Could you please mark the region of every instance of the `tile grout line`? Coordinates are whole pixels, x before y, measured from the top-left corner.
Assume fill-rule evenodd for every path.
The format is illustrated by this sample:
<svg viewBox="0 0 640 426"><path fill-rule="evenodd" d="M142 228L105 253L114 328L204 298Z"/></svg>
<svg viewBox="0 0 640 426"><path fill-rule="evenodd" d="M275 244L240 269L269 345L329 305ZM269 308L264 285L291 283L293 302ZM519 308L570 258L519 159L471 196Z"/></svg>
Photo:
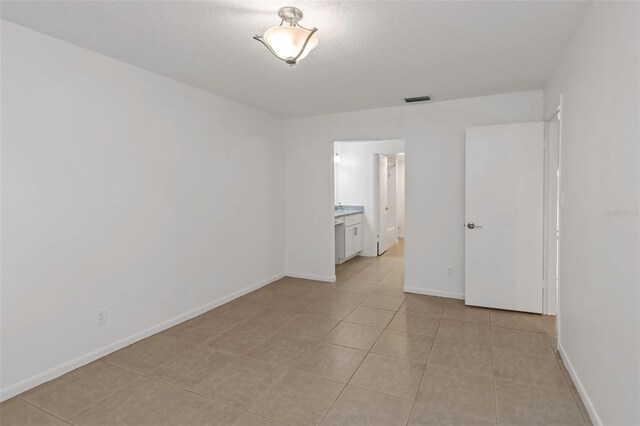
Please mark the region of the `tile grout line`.
<svg viewBox="0 0 640 426"><path fill-rule="evenodd" d="M323 419L324 419L337 400L340 396L346 387L353 376L364 360L369 353L376 353L371 351L374 345L375 347L375 342L374 344L369 350L359 365L356 369L347 383L347 384L346 384L338 382L335 383L340 383L343 387L340 393L336 398L323 417ZM362 388L372 392L379 393L387 395L383 392L374 391L369 389L363 388ZM289 367L285 369L288 371L296 371ZM316 345L322 344L322 338L321 338ZM381 335L376 339L376 343L381 338L382 334L381 332ZM400 399L404 399L406 398L398 397L395 395L388 395L393 397L402 398ZM383 330L382 328L383 332L388 329L386 326ZM338 321L338 322L334 328L338 325L338 324L343 321ZM309 373L302 372L300 373L305 374L309 375ZM413 411L413 406L410 412L410 415ZM396 311L396 315L401 311L397 310L399 311ZM396 357L395 358L405 359L406 358ZM323 378L320 376L317 376L313 375L315 377ZM450 411L456 412L455 410L447 410ZM358 387L360 388L359 386L351 385L352 386ZM325 336L330 332L330 331L325 334ZM327 380L331 380L330 379L322 378ZM268 418L270 418L267 416L263 416ZM395 357L391 355L390 355L388 356ZM433 343L432 341L432 345L433 347ZM337 345L335 346L339 346L341 345ZM283 375L287 373L285 371L285 373ZM422 379L421 377L421 381L422 383ZM356 306L357 307L353 309L355 309L358 307ZM248 411L249 410L245 411L248 412ZM265 361L260 361L263 362ZM425 368L426 370L426 365ZM415 406L415 401L414 404ZM465 413L460 413L463 414Z"/></svg>
<svg viewBox="0 0 640 426"><path fill-rule="evenodd" d="M241 358L262 363L273 366L285 369L281 376L252 402L250 406L246 410L226 403L217 399L211 397L197 392L193 390L181 387L177 385L137 372L126 367L114 364L108 361L101 361L111 365L127 370L144 378L158 382L189 393L235 409L249 414L249 408L274 385L277 383L291 370L287 367L252 358L249 357L243 354L238 354L231 352L224 351L206 346L201 344L190 342L199 347L211 350L225 354L233 355L236 358ZM294 320L292 319L275 330L270 336L274 336L279 331ZM218 372L204 380L208 380L217 376L219 372ZM168 336L173 339L184 341L186 340ZM204 343L218 336L215 336L201 343ZM190 352L198 348L193 348L186 353ZM229 364L234 361L233 360L229 362ZM223 332L218 334L219 335L225 332ZM247 352L251 350L250 348Z"/></svg>
<svg viewBox="0 0 640 426"><path fill-rule="evenodd" d="M384 332L386 325L385 328L381 328L382 331L376 340L371 346L362 359L349 378L346 383L342 384L342 389L325 412L321 419L315 424L320 424L331 410L346 388L350 383L352 379L367 357L371 352L372 349L379 340ZM381 284L368 293L367 291L367 296L358 304L341 320L327 333L321 338L316 347L321 344L323 339L341 323L344 322L351 323L344 320L359 307L363 306L362 303L376 290L381 286ZM380 308L368 307L372 309L383 309L385 308ZM346 347L348 348L353 349L361 350L361 349ZM398 311L396 309L394 316L394 318ZM347 347L344 346L332 344L336 346ZM331 344L333 343L325 342L325 344ZM297 371L295 370L289 369L289 371ZM360 326L364 324L356 324ZM364 389L370 391L372 390Z"/></svg>
<svg viewBox="0 0 640 426"><path fill-rule="evenodd" d="M493 328L491 318L491 314L489 311L489 323L491 352L492 368L493 389L494 393L495 420L496 424L498 424L499 420L498 418L499 416L497 398L497 383L495 375L495 365L493 351Z"/></svg>
<svg viewBox="0 0 640 426"><path fill-rule="evenodd" d="M349 378L344 385L340 392L321 418L316 424L317 426L321 423L331 410L353 378L358 370L364 362L365 360L371 352L371 350L375 345L382 335L385 329L381 332L377 339L364 356ZM368 295L355 307L343 318L346 318L358 308L372 293L368 293ZM344 322L344 319L340 321L340 322ZM376 289L380 287L379 285Z"/></svg>
<svg viewBox="0 0 640 426"><path fill-rule="evenodd" d="M284 367L286 371L252 402L245 412L250 413L250 409L257 403L260 398L266 394L282 381L282 380L290 371L299 374L308 375L337 383L339 383L342 387L339 393L325 412L320 420L316 424L316 425L322 422L335 403L343 392L347 385L368 354L370 352L367 352L358 366L352 375L346 383L342 383L323 377L295 370L290 366ZM314 347L314 348L321 344L324 338L340 324L349 315L358 307L362 305L356 304L342 320L336 320L337 322L331 329L321 337ZM368 293L360 303L361 303L372 293ZM275 421L276 420L264 415L264 417ZM349 348L353 350L357 348ZM325 344L331 344L326 342L325 342ZM339 344L334 346L340 346Z"/></svg>
<svg viewBox="0 0 640 426"><path fill-rule="evenodd" d="M54 417L57 419L61 420L63 422L68 422L67 420L55 414L54 414L47 410L34 404L27 400L26 400L19 396L13 397L16 398L30 406L35 408L38 410L45 412L45 413ZM3 403L5 402L4 400Z"/></svg>
<svg viewBox="0 0 640 426"><path fill-rule="evenodd" d="M416 400L414 404L423 404L435 407L450 412L473 418L478 420L487 421L487 419L474 415L454 409L448 408L443 407L433 403L420 402ZM448 365L433 364L436 366L457 371L488 377L488 375L479 373L474 371L466 370L455 367L447 366ZM495 376L492 370L492 374L491 376L494 382L494 393L495 391ZM445 297L446 301L443 313L446 308L446 304L451 300ZM474 322L469 322L461 321L461 322L477 324L479 323ZM429 362L425 368L425 372L429 365ZM435 336L434 338L433 344L435 344ZM492 356L492 365L493 363L493 354ZM422 385L423 376L420 386ZM439 323L438 330L439 330L440 325ZM429 357L431 357L431 351ZM494 400L496 399L494 394ZM492 346L490 343L490 347Z"/></svg>
<svg viewBox="0 0 640 426"><path fill-rule="evenodd" d="M371 346L356 368L354 370L338 395L327 410L319 422L316 423L316 426L320 424L331 410L346 388L348 386L349 386L351 381L357 372L371 352L373 348L377 343L383 334L386 327L385 327L376 340ZM357 305L350 313L354 310L361 305ZM395 312L394 317L396 316L398 311ZM370 391L372 390L366 389L364 389Z"/></svg>
<svg viewBox="0 0 640 426"><path fill-rule="evenodd" d="M539 318L536 319L543 330L543 333L527 330L497 326L495 327L525 332L545 335L545 341L552 351L552 355L556 362L564 379L565 384L567 384L568 392L570 393L582 420L584 425L586 422L579 407L578 401L577 401L573 391L571 389L572 381L571 384L562 370L562 366L560 363L560 359L555 355L555 350L551 344L549 337L549 335L542 325ZM499 379L501 380L510 383L520 384L537 389L557 393L566 393L560 390L520 381L515 380ZM506 350L515 351L512 349L508 349ZM493 349L492 351L492 358L493 356Z"/></svg>
<svg viewBox="0 0 640 426"><path fill-rule="evenodd" d="M563 390L557 389L542 385L534 384L528 382L510 379L500 378L499 380L506 382L517 384L525 385L529 387L549 392L560 393L568 393ZM503 350L518 354L525 354L529 356L540 358L544 358L547 356L543 355L530 354L524 351L517 350L510 348L497 348L495 349ZM553 355L553 357L558 365L559 363L558 358ZM567 380L564 374L563 375L566 384L570 385ZM571 386L567 386L569 393L572 393L570 387ZM513 329L518 331L527 332L526 330L521 330ZM493 356L493 349L492 351L492 358Z"/></svg>
<svg viewBox="0 0 640 426"><path fill-rule="evenodd" d="M382 337L385 331L390 330L388 327L391 322L399 313L402 305L394 311L384 308L362 305L366 299L376 292L382 285L381 284L373 290L362 292L366 294L365 298L358 304L352 308L347 315L340 320L327 316L337 323L319 339L315 343L314 348L323 343L323 339L342 322L349 323L351 322L345 320L353 311L359 307L366 307L368 308L395 312L391 321L389 321L385 327L375 327L383 330L368 350L347 381L347 383L343 383L330 379L324 377L301 371L294 370L292 366L296 363L292 363L286 367L277 366L285 370L282 375L269 388L259 395L253 403L245 410L236 408L225 403L181 387L134 371L116 364L101 359L96 361L105 363L125 370L130 371L140 377L144 377L154 381L159 382L188 393L197 395L216 402L242 412L244 413L248 413L250 408L255 405L255 402L261 398L265 394L271 390L273 386L281 381L284 376L290 372L294 372L309 376L321 378L342 385L342 389L331 405L327 410L320 421L320 422L324 419L346 388L347 385L352 386L372 392L392 397L411 401L411 399L400 397L396 395L392 395L350 384L350 382L362 365L365 360L371 353L378 354L372 350ZM185 353L191 353L199 348L203 348L218 352L231 354L238 358L242 358L249 359L271 365L278 365L276 364L272 364L268 362L248 357L245 355L228 352L212 347L203 344L228 331L234 327L241 324L236 324L201 342L195 343L188 340L177 337L169 336L170 338L191 343L195 346ZM409 421L415 407L417 394L424 380L425 373L429 363L429 361L435 340L442 322L444 312L446 309L446 305L451 301L445 297L445 302L438 318L438 326L436 330L436 336L433 336L429 352L429 356L422 372L416 393L412 401L412 406L410 411L409 409L409 418L404 422L405 424ZM281 326L269 336L277 334L281 330L295 320L292 319ZM381 355L394 358L401 359L406 361L408 359L402 357L393 355L381 354ZM303 315L303 313L292 311L291 314L296 315ZM104 398L103 399L107 398L122 389L122 387ZM327 344L344 347L346 346L325 342ZM311 299L317 301L322 301L327 299L319 298L317 299ZM383 295L384 296L401 298L399 296ZM403 331L397 331L406 334L413 334ZM495 375L494 377L494 393L495 391ZM176 400L171 406L179 402ZM449 411L455 412L457 411L446 409ZM409 358L408 361L414 361ZM127 387L129 385L125 385L123 388ZM269 418L268 416L264 416L262 417ZM362 326L366 324L358 324ZM133 382L140 380L139 378ZM286 293L281 295L286 296ZM406 297L403 298L406 302ZM102 399L96 402L96 403L102 400Z"/></svg>
<svg viewBox="0 0 640 426"><path fill-rule="evenodd" d="M500 378L500 380L505 382L523 385L527 386L532 388L555 393L565 393L564 391L557 389L553 389L553 388L527 382L516 380ZM540 332L499 326L495 326L491 325L492 330L494 327L528 333L541 334ZM546 331L541 332L545 336L545 340L547 344L552 350L552 355L556 362L556 363L560 364L558 360L549 341ZM571 392L570 385L562 372L560 365L558 365L565 380L569 393L574 394ZM502 348L505 350L518 353L523 353L523 351L515 350L511 348ZM494 374L494 381L496 384L496 405L497 403L497 383ZM528 354L532 356L544 358L543 355ZM493 345L492 343L492 361L493 359ZM575 403L575 398L572 394ZM496 414L497 412L497 405L496 407Z"/></svg>
<svg viewBox="0 0 640 426"><path fill-rule="evenodd" d="M259 415L281 423L285 423L283 422L272 418L265 415L250 412L251 408L259 401L261 397L265 395L277 385L281 382L284 377L292 370L285 368L285 371L271 384L252 401L248 406L245 411L246 413L250 413L255 415Z"/></svg>
<svg viewBox="0 0 640 426"><path fill-rule="evenodd" d="M570 377L569 378L565 372L566 366L561 365L561 360L564 365L564 360L560 357L556 357L555 350L552 346L548 335L545 330L546 339L553 352L554 358L567 385L575 405L579 413L584 425L588 424L580 407L581 403L584 407L584 403L581 398L579 394L577 394L573 391L572 386L575 387L575 385ZM580 400L577 399L580 398Z"/></svg>
<svg viewBox="0 0 640 426"><path fill-rule="evenodd" d="M319 425L325 418L331 410L342 394L346 388L348 384L348 381L346 385L345 383L342 388L336 397L330 405L326 410L322 417L321 417L319 421L316 422L316 425Z"/></svg>
<svg viewBox="0 0 640 426"><path fill-rule="evenodd" d="M238 408L217 400L179 386L147 375L130 369L124 366L113 363L110 359L103 359L112 354L108 354L93 362L100 362L113 367L127 371L137 376L137 378L130 383L117 389L105 396L84 407L69 417L72 417L82 412L117 393L122 390L145 378L171 387L184 392L201 397L245 413L248 413L249 408L254 405L257 400L269 390L271 386L261 394L256 399L250 406L248 409L244 410ZM193 342L187 339L166 335L168 338L182 342L187 342L195 346L187 350L184 355L195 351L198 349L204 349L232 355L243 358L265 363L265 364L274 365L260 360L256 360L242 355L223 351L204 344L213 339L230 330L234 327L243 323L260 314L258 314L251 316L244 321L230 326L211 337L201 342ZM31 406L53 416L54 417L68 423L68 420L58 416L26 400L23 396L18 395L17 398ZM151 337L163 334L167 330L163 330L159 332L133 344L116 352L122 351L122 355L130 351L136 343L144 343L144 341L151 338ZM333 327L320 338L314 347L320 344L323 338L328 334L344 320L336 320L332 318L336 323ZM290 367L277 366L285 369L285 371L280 378L275 381L274 385L280 381L289 371L298 372ZM274 332L269 336L275 335L275 334L294 320L292 319L281 326ZM352 375L353 376L366 357L370 353L370 349ZM359 303L362 303L375 289L367 293L367 296ZM346 315L348 316L353 310L362 305L358 304ZM205 313L200 316L193 318L206 318ZM346 384L340 383L344 387L343 388L340 393L346 388ZM170 406L176 405L179 401L174 401ZM289 312L292 314L299 315L302 313L294 312ZM72 377L83 372L79 372L69 377ZM47 386L41 390L43 391L50 386ZM188 320L180 324L184 324L190 320ZM323 379L332 381L338 383L329 379L323 378ZM300 373L308 375L307 373L301 372ZM153 346L153 342L148 343ZM156 370L160 369L159 365ZM265 310L268 306L270 305L266 305ZM234 302L233 300L228 303ZM211 320L215 320L212 317ZM215 374L211 377L215 377ZM379 339L382 334L378 337ZM376 289L380 287L379 285Z"/></svg>
<svg viewBox="0 0 640 426"><path fill-rule="evenodd" d="M112 364L108 364L110 365L124 370L134 374L138 377L130 383L127 384L121 387L109 394L103 397L98 399L74 413L68 418L64 418L56 415L52 413L50 413L56 417L61 419L65 422L70 424L74 424L69 419L73 417L92 407L102 401L112 396L116 393L140 381L145 376L142 376L138 373L132 371ZM29 401L23 400L38 408L49 413L49 411L32 403L31 404Z"/></svg>
<svg viewBox="0 0 640 426"><path fill-rule="evenodd" d="M376 353L371 351L375 345L375 342L369 350L354 372L351 376L349 380L346 384L330 379L321 376L317 376L312 374L295 370L291 367L286 367L261 360L251 358L245 355L232 353L223 351L216 349L215 351L228 354L247 359L283 368L286 370L274 383L274 386L278 382L290 371L302 373L302 374L320 378L322 379L331 381L338 384L343 385L343 388L340 393L341 395L345 387L350 384L349 383L351 379L355 374L357 370L364 361L367 355L371 353ZM112 362L98 360L99 362L103 362L112 366L126 370L132 372L138 376L146 378L157 382L162 383L175 388L182 391L202 397L232 408L241 411L248 412L249 409L245 410L239 408L228 404L213 398L200 394L189 389L184 388L162 380L134 371L122 366L115 364L110 363ZM350 385L355 387L376 393L378 393L392 397L396 397L401 399L410 400L410 399L405 398L394 395L389 394L382 392L376 391L358 386L354 385ZM271 389L273 385L269 387L269 388L259 395L257 399L250 405L253 406L257 400ZM272 335L275 335L281 329L288 325L292 321L289 321L276 330ZM206 349L213 350L213 349L203 345L197 343L189 342L196 346L202 347ZM320 338L314 347L322 344L322 340L330 331ZM406 358L399 357L392 355L380 354L386 356L398 359L407 360ZM103 399L107 398L117 392L118 390L96 402L102 401ZM186 340L174 337L168 336L173 339L184 341ZM376 340L376 344L382 336L383 333L381 333ZM86 407L79 411L83 411L93 405L92 403L91 405ZM337 345L330 343L324 343L329 344L337 346L346 347L346 346ZM342 321L338 321L338 322L332 329L336 327ZM188 351L189 352L193 351L197 349L196 347ZM380 329L384 331L388 329L385 327L384 329ZM396 315L401 311L397 310ZM178 402L179 401L175 401L172 405ZM450 411L457 412L454 410L448 410ZM337 397L333 402L337 401ZM268 418L268 416L262 416ZM122 388L129 386L127 385ZM328 413L329 409L325 415ZM206 341L211 340L207 339ZM356 306L354 309L358 307ZM426 370L426 363L425 368ZM434 339L435 342L435 336ZM422 382L422 376L421 379Z"/></svg>
<svg viewBox="0 0 640 426"><path fill-rule="evenodd" d="M284 368L285 372L275 381L262 392L249 406L246 410L246 413L256 414L249 411L259 400L277 385L281 382L284 377L290 372L293 372L299 374L307 375L331 381L338 384L342 385L342 389L336 398L317 424L321 422L333 406L348 384L341 383L324 377L314 375L296 370L292 369L293 363L291 365L286 367L280 366L278 367ZM341 320L337 320L330 318L338 322L326 333L321 337L315 345L314 348L321 344L323 339L340 324L346 316ZM264 362L265 361L257 360L240 355L242 357L256 361ZM347 316L360 305L358 303L347 315ZM262 416L275 421L277 420L266 416ZM363 301L369 296L365 296L365 298L361 301ZM362 359L366 358L366 354ZM268 363L266 364L272 365L276 365ZM280 422L280 420L276 421Z"/></svg>
<svg viewBox="0 0 640 426"><path fill-rule="evenodd" d="M96 404L110 397L116 393L141 380L144 376L138 373L133 371L110 363L105 361L101 361L101 359L92 362L101 362L115 368L121 369L137 376L133 381L122 386L118 388L104 397L100 398L77 411L70 415L70 418L82 412ZM68 419L52 413L45 408L38 405L30 401L19 395L16 397L23 401L64 421L65 422L70 423L69 419ZM42 389L43 392L46 389ZM42 392L39 391L35 393Z"/></svg>
<svg viewBox="0 0 640 426"><path fill-rule="evenodd" d="M425 373L426 373L429 366L429 362L431 358L436 339L442 322L442 316L449 300L445 300L445 302L438 320L438 325L430 348L429 355L427 358L427 362L425 363L425 367L421 376L416 394L410 413L409 417L405 423L407 425L410 421L412 416L415 409L416 403L418 403L417 399L425 377Z"/></svg>
<svg viewBox="0 0 640 426"><path fill-rule="evenodd" d="M126 385L118 390L119 391L139 381L144 378L156 382L163 384L184 392L201 397L226 406L233 408L237 410L244 411L244 410L221 401L199 393L193 390L179 386L175 384L150 376L129 369L125 367L113 364L109 364L115 366L140 376L141 377L133 382ZM96 403L92 403L91 405L86 407L74 415L78 414L94 405ZM115 392L106 397L101 399L97 402L101 401L113 395L117 392ZM205 380L215 377L215 373L214 375ZM171 404L172 406L175 402ZM234 362L230 361L229 363Z"/></svg>

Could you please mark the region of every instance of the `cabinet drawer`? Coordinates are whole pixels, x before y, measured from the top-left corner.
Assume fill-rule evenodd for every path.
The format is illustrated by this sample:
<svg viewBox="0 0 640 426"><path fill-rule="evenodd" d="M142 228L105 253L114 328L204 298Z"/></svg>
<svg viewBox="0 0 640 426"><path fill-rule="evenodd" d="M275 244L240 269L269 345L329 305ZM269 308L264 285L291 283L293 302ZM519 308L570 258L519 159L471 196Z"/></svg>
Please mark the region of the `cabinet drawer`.
<svg viewBox="0 0 640 426"><path fill-rule="evenodd" d="M357 213L359 214L354 214L346 216L345 219L345 226L349 226L361 223L363 222L363 214L361 213Z"/></svg>

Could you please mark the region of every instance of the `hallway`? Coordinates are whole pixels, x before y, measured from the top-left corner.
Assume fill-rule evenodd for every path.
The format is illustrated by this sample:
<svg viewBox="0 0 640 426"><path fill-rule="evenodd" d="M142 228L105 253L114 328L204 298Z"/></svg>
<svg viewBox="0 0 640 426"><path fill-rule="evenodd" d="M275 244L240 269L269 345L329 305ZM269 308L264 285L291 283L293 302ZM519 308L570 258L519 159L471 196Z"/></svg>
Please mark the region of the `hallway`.
<svg viewBox="0 0 640 426"><path fill-rule="evenodd" d="M591 423L561 362L554 354L555 321L549 317L467 307L462 301L403 293L403 244L398 244L378 258L357 257L337 268L338 282L329 284L287 277L200 316L130 346L3 403L1 424L60 424L63 420L74 425L228 425L405 425L580 424Z"/></svg>

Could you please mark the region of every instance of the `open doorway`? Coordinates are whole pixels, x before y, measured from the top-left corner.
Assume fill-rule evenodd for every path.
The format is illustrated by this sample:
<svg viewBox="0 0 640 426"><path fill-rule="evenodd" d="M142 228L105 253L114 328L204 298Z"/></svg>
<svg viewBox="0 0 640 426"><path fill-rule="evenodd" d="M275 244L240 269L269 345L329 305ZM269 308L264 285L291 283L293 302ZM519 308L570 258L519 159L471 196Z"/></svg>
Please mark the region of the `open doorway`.
<svg viewBox="0 0 640 426"><path fill-rule="evenodd" d="M380 256L402 242L404 235L404 191L405 145L404 140L385 140L383 141L339 141L334 143L334 205L335 263L339 266L356 258Z"/></svg>

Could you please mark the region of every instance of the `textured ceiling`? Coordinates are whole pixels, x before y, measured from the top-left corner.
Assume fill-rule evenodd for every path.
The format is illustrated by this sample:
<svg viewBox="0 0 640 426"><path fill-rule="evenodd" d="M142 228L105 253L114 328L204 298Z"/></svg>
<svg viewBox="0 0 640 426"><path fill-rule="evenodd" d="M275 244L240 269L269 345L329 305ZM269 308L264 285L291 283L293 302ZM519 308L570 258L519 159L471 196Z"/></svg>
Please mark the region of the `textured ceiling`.
<svg viewBox="0 0 640 426"><path fill-rule="evenodd" d="M5 1L1 3L1 18L283 117L300 116L399 105L404 97L430 94L434 100L440 100L542 88L565 48L585 11L587 3L554 1L515 2L397 1L283 1L264 1ZM300 7L305 15L301 25L318 27L319 46L297 66L291 67L275 58L251 37L279 23L276 12L284 4Z"/></svg>

